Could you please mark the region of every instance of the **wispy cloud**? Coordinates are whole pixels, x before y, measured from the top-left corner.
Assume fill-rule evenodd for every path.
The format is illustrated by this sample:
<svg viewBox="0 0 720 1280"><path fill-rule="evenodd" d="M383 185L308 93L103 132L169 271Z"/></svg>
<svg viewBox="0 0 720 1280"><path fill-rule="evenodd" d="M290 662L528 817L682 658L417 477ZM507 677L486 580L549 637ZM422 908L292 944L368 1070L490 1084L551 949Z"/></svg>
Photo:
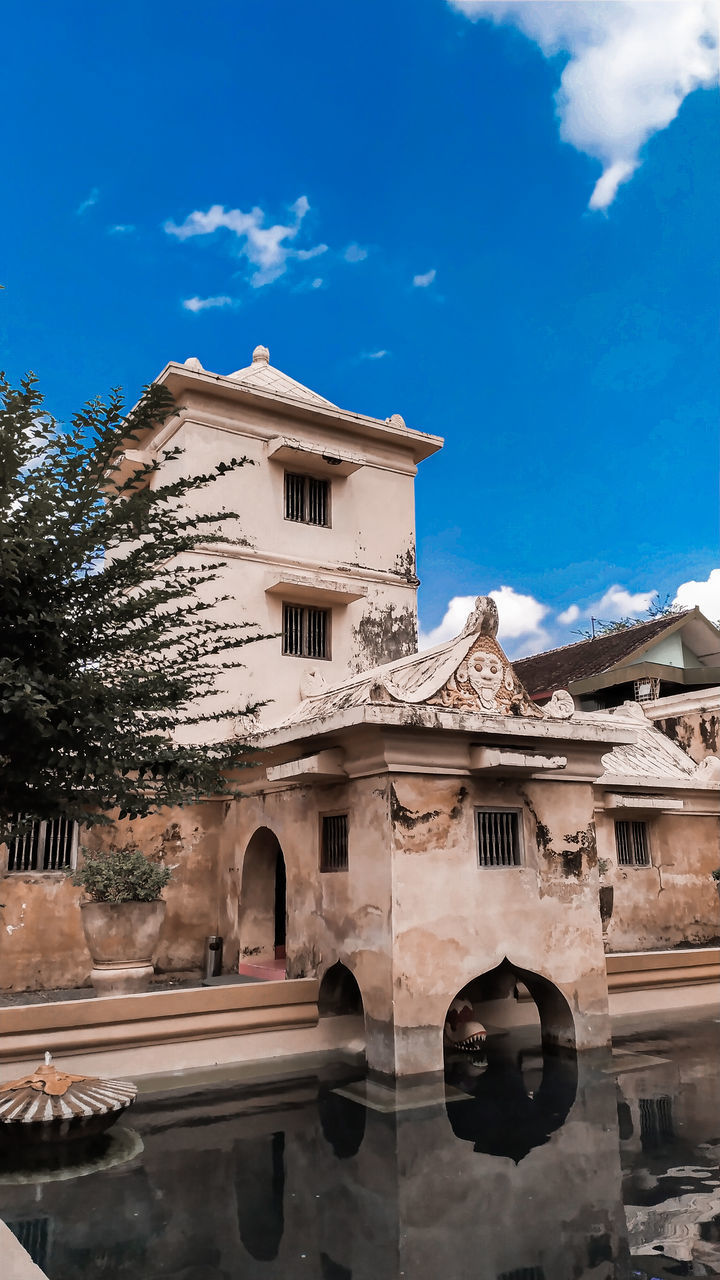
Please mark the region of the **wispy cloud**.
<svg viewBox="0 0 720 1280"><path fill-rule="evenodd" d="M89 194L78 206L76 210L76 216L81 216L98 203L100 193L98 188L93 188Z"/></svg>
<svg viewBox="0 0 720 1280"><path fill-rule="evenodd" d="M206 310L225 307L235 305L234 299L226 295L221 295L202 298L197 296L183 300L182 305L184 309L196 313Z"/></svg>
<svg viewBox="0 0 720 1280"><path fill-rule="evenodd" d="M645 612L657 594L656 590L632 593L618 584L614 584L605 591L602 597L598 600L585 611L587 615L592 614L597 617L606 617L610 619L629 616Z"/></svg>
<svg viewBox="0 0 720 1280"><path fill-rule="evenodd" d="M131 224L116 224L108 227L108 234L115 235L126 235L134 233L136 229L135 225Z"/></svg>
<svg viewBox="0 0 720 1280"><path fill-rule="evenodd" d="M305 261L316 257L328 250L326 245L318 244L310 248L296 249L294 244L310 207L306 197L302 196L289 208L293 219L286 223L276 223L266 227L266 214L256 206L248 214L238 209L226 209L221 205L213 205L206 212L194 211L179 226L170 220L166 222L164 228L167 233L183 241L192 237L210 235L223 230L229 231L238 240L235 249L239 256L245 258L254 269L250 277L250 284L256 289L277 280L286 270L289 259Z"/></svg>
<svg viewBox="0 0 720 1280"><path fill-rule="evenodd" d="M557 615L557 620L561 625L566 626L570 625L575 622L580 618L580 610L577 604L571 604L567 609Z"/></svg>
<svg viewBox="0 0 720 1280"><path fill-rule="evenodd" d="M389 351L386 349L380 349L362 353L360 358L364 360L379 360L384 358L389 355Z"/></svg>
<svg viewBox="0 0 720 1280"><path fill-rule="evenodd" d="M562 53L569 54L555 99L562 140L602 162L602 172L589 199L590 209L606 209L613 201L621 183L628 181L639 165L641 148L653 134L666 128L675 118L685 98L697 88L713 86L718 76L718 13L716 0L589 0L565 0L544 4L533 0L447 0L470 19L512 24L537 43L548 59Z"/></svg>
<svg viewBox="0 0 720 1280"><path fill-rule="evenodd" d="M426 288L432 284L436 277L437 272L434 267L424 274L416 274L413 278L413 287Z"/></svg>
<svg viewBox="0 0 720 1280"><path fill-rule="evenodd" d="M311 283L311 289L319 289L323 287L324 281L322 277L318 277L313 279Z"/></svg>
<svg viewBox="0 0 720 1280"><path fill-rule="evenodd" d="M354 242L347 246L343 255L345 261L349 263L358 263L365 260L368 256L368 249L361 246Z"/></svg>

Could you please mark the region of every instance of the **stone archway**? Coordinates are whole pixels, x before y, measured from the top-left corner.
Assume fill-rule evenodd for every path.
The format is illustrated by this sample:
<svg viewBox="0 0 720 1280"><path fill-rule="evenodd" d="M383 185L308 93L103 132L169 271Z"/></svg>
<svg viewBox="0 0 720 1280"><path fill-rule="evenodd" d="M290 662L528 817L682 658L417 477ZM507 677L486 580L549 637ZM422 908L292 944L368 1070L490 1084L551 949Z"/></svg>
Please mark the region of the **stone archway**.
<svg viewBox="0 0 720 1280"><path fill-rule="evenodd" d="M320 984L318 999L319 1013L321 1017L350 1015L363 1016L364 1010L362 995L356 979L350 969L340 961L327 968Z"/></svg>
<svg viewBox="0 0 720 1280"><path fill-rule="evenodd" d="M260 961L266 961L284 958L287 926L286 879L285 861L280 843L274 833L267 827L261 827L253 834L246 848L243 864L238 919L241 960L252 957Z"/></svg>
<svg viewBox="0 0 720 1280"><path fill-rule="evenodd" d="M506 956L498 965L466 983L454 999L468 1000L473 1007L477 1020L507 1029L512 1026L530 1025L535 1021L538 1026L543 1049L576 1049L576 1031L572 1012L564 995L556 985L542 975L516 965ZM518 1016L516 1009L517 1003L525 1003L525 1010Z"/></svg>
<svg viewBox="0 0 720 1280"><path fill-rule="evenodd" d="M467 982L450 1004L444 1034L445 1082L467 1096L467 1102L446 1108L455 1136L473 1143L476 1152L512 1158L517 1163L536 1146L544 1144L567 1117L577 1096L578 1074L574 1021L568 1001L558 987L544 976L516 965L506 957L497 966ZM474 1033L482 1023L488 1033L485 1040ZM465 1038L464 1044L454 1045L450 1037ZM525 1006L517 1017L519 1000Z"/></svg>

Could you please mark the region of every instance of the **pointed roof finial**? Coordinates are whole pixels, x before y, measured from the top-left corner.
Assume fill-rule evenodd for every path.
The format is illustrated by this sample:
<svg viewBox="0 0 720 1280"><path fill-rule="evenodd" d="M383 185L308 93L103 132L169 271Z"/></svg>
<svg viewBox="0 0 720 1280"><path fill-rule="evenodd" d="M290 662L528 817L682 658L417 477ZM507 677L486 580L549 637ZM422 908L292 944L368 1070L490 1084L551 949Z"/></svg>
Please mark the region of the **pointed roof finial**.
<svg viewBox="0 0 720 1280"><path fill-rule="evenodd" d="M257 345L253 351L252 356L252 364L259 363L269 364L269 349L262 345Z"/></svg>

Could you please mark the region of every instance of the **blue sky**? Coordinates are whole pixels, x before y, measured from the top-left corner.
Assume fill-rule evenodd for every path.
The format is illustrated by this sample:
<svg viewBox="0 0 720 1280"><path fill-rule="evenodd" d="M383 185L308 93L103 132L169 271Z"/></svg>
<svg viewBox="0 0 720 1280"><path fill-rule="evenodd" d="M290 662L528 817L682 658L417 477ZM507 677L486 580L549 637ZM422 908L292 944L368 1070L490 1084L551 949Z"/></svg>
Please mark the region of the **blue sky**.
<svg viewBox="0 0 720 1280"><path fill-rule="evenodd" d="M476 593L498 592L504 641L515 655L568 640L590 612L605 618L641 609L654 591L720 616L717 523L719 105L709 1L480 4L474 0L366 0L363 5L282 0L96 6L70 1L44 10L11 2L4 9L5 59L0 105L4 122L0 334L3 365L13 378L34 368L57 417L115 384L132 397L168 360L197 355L207 369L226 373L247 363L254 344L268 344L273 363L344 407L382 417L400 411L411 426L446 436L444 453L422 465L416 486L421 610L424 632L443 639Z"/></svg>

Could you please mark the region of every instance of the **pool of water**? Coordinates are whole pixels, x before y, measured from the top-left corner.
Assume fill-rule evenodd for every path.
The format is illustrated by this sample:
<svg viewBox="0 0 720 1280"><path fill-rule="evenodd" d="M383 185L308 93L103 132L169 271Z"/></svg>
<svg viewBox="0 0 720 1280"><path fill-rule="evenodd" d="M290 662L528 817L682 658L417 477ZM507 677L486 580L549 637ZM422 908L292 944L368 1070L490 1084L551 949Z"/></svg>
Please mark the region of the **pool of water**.
<svg viewBox="0 0 720 1280"><path fill-rule="evenodd" d="M491 1043L486 1059L449 1061L445 1086L392 1091L342 1066L262 1084L221 1084L142 1096L101 1147L73 1163L50 1170L23 1170L0 1160L0 1213L51 1280L160 1280L400 1280L641 1280L720 1275L720 1022L711 1020L616 1036L614 1054L544 1059L538 1048L515 1032Z"/></svg>

